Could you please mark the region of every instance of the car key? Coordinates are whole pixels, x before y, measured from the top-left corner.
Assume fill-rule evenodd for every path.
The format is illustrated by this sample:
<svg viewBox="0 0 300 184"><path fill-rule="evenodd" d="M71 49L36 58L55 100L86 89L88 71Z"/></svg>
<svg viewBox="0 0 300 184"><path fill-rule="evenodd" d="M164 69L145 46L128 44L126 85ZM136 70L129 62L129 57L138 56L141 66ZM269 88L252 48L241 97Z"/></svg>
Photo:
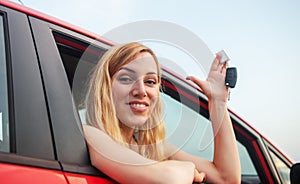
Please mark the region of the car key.
<svg viewBox="0 0 300 184"><path fill-rule="evenodd" d="M237 68L233 67L228 67L226 70L225 85L231 88L234 88L236 84L237 80ZM220 57L220 63L228 63L228 62L230 59L225 50L223 50L219 51L216 55L219 55Z"/></svg>
<svg viewBox="0 0 300 184"><path fill-rule="evenodd" d="M234 88L236 84L237 80L237 68L235 67L230 67L226 69L225 85L231 88Z"/></svg>

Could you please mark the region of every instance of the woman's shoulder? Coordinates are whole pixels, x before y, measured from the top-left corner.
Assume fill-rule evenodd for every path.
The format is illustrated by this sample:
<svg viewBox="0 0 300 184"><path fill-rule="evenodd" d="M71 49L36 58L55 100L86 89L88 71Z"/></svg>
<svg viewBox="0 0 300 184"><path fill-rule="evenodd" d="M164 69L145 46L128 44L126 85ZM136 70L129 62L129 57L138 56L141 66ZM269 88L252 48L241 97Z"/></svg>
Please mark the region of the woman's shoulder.
<svg viewBox="0 0 300 184"><path fill-rule="evenodd" d="M82 127L84 132L95 131L102 131L98 128L97 128L94 126L86 124L83 124Z"/></svg>
<svg viewBox="0 0 300 184"><path fill-rule="evenodd" d="M90 134L97 134L104 135L108 136L106 132L103 130L99 128L92 125L85 124L83 125L82 126L84 133L89 135Z"/></svg>
<svg viewBox="0 0 300 184"><path fill-rule="evenodd" d="M102 130L96 127L89 125L82 125L83 130L84 134L84 136L86 140L89 144L101 143L102 141L106 141L111 140L110 136L109 136Z"/></svg>

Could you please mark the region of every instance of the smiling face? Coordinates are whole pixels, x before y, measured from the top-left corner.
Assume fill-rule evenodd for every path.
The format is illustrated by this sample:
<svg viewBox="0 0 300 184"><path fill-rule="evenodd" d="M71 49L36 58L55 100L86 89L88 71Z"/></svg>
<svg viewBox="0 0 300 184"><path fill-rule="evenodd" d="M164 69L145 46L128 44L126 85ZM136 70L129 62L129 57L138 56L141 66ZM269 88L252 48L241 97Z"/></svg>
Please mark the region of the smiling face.
<svg viewBox="0 0 300 184"><path fill-rule="evenodd" d="M119 121L128 127L133 128L137 126L142 126L147 120L150 116L153 109L156 105L159 93L159 82L158 69L156 63L151 55L147 52L143 52L139 54L138 53L137 57L127 64L123 65L112 77L112 87L113 99L116 111L117 117Z"/></svg>

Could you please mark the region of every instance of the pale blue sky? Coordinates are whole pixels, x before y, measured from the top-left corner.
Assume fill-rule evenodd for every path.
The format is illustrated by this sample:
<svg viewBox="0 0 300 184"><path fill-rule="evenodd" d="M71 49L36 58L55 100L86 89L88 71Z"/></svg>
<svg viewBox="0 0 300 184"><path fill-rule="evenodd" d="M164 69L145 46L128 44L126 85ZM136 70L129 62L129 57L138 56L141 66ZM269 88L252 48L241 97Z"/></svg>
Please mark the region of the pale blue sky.
<svg viewBox="0 0 300 184"><path fill-rule="evenodd" d="M147 20L153 20L168 21L184 27L193 32L204 41L213 53L225 48L231 58L231 64L238 67L238 73L239 79L236 88L232 90L231 99L228 105L231 109L239 114L254 127L269 139L295 161L300 161L299 137L300 123L300 85L298 81L300 77L300 10L300 0L263 0L251 0L246 1L230 0L218 1L196 0L192 1L156 0L151 1L135 0L85 0L45 0L41 1L35 0L21 0L25 5L101 35L118 26L136 21Z"/></svg>

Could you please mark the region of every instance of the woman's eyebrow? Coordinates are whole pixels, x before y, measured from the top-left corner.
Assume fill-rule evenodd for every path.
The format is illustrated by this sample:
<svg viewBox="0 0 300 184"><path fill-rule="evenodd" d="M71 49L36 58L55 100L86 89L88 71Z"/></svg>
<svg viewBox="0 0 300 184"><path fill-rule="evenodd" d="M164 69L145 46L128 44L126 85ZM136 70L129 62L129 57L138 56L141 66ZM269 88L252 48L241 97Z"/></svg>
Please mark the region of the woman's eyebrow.
<svg viewBox="0 0 300 184"><path fill-rule="evenodd" d="M125 70L131 73L136 73L136 71L127 67L121 67L119 71L124 70ZM146 75L157 75L157 73L155 72L147 72Z"/></svg>
<svg viewBox="0 0 300 184"><path fill-rule="evenodd" d="M121 67L119 71L124 70L125 70L131 73L137 73L135 71L127 67Z"/></svg>

